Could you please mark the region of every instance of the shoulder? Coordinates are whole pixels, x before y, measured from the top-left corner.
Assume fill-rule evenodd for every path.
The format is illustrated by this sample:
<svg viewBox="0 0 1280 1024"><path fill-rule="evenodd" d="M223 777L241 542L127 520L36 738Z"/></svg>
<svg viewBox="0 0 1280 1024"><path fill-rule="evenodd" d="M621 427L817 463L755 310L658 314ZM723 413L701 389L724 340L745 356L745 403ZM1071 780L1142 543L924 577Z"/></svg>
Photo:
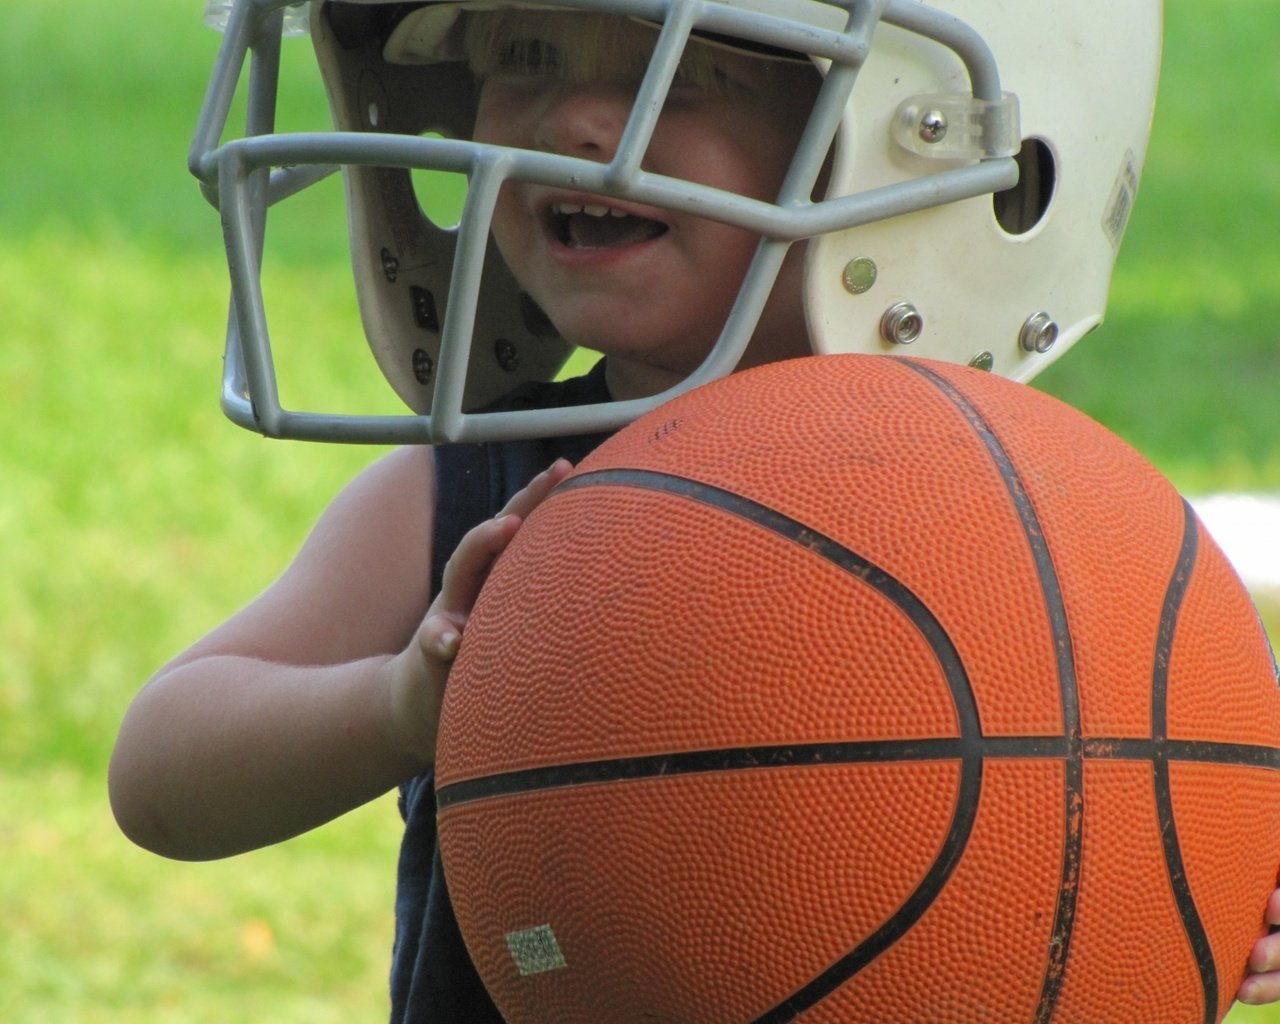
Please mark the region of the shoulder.
<svg viewBox="0 0 1280 1024"><path fill-rule="evenodd" d="M435 512L434 452L428 447L408 447L394 450L368 466L343 489L320 516L290 569L336 570L366 575L375 568L383 575L398 565L414 566L417 555L428 552Z"/></svg>
<svg viewBox="0 0 1280 1024"><path fill-rule="evenodd" d="M341 532L351 531L360 536L388 531L429 537L435 498L435 453L429 446L397 448L372 463L352 480L334 499L317 522L316 531L337 530Z"/></svg>
<svg viewBox="0 0 1280 1024"><path fill-rule="evenodd" d="M427 604L432 534L436 513L435 457L430 447L403 447L380 457L352 480L325 510L285 575L300 573L303 586L343 592L354 596L353 609L377 610L387 604L383 594L395 594L397 602L413 604L412 625L416 626Z"/></svg>

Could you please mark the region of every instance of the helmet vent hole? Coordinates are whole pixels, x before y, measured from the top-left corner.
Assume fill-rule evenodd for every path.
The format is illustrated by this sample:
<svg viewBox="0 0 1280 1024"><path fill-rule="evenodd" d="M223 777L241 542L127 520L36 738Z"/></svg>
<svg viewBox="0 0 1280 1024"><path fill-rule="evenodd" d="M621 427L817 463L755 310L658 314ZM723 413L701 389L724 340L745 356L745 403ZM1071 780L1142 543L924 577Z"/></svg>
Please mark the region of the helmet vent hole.
<svg viewBox="0 0 1280 1024"><path fill-rule="evenodd" d="M468 178L463 173L415 168L410 171L411 184L421 211L436 228L451 230L460 224L468 187ZM439 132L425 132L422 137L438 139L445 137Z"/></svg>
<svg viewBox="0 0 1280 1024"><path fill-rule="evenodd" d="M1006 233L1017 236L1026 234L1042 221L1050 206L1056 186L1056 165L1050 147L1040 139L1031 138L1023 140L1020 152L1015 157L1020 173L1019 183L1010 189L994 194L994 208L997 221Z"/></svg>

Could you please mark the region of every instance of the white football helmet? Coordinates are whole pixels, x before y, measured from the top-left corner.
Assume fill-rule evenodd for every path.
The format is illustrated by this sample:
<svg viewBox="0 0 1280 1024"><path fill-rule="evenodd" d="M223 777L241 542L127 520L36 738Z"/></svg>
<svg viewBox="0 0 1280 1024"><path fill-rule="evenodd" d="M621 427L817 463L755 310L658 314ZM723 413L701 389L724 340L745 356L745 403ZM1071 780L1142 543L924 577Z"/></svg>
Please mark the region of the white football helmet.
<svg viewBox="0 0 1280 1024"><path fill-rule="evenodd" d="M1161 40L1162 0L750 0L560 0L542 5L503 0L314 0L306 7L281 0L234 0L225 18L225 36L191 150L190 167L222 215L233 285L222 404L233 421L272 436L378 443L465 441L611 430L680 391L730 372L741 357L789 245L805 239L804 302L811 343L817 354L902 352L978 366L1026 381L1101 322L1117 251L1136 195L1155 99ZM552 379L569 353L557 330L522 291L489 242L489 224L497 191L505 180L530 181L702 215L750 229L762 238L728 320L710 357L682 385L652 398L569 409L477 412L524 381ZM469 142L477 90L455 44L464 21L477 9L520 6L627 15L662 27L617 154L607 163ZM411 412L402 416L355 416L288 410L279 401L259 275L268 210L337 168L344 172L355 282L365 331L380 368ZM684 48L703 37L810 58L825 79L780 195L767 203L644 170L645 147ZM335 123L316 133L275 134L273 106L281 36L308 21ZM471 180L461 221L455 228L436 225L422 212L410 169L464 172ZM252 58L246 131L228 139L227 122L246 58ZM810 198L830 153L826 192Z"/></svg>

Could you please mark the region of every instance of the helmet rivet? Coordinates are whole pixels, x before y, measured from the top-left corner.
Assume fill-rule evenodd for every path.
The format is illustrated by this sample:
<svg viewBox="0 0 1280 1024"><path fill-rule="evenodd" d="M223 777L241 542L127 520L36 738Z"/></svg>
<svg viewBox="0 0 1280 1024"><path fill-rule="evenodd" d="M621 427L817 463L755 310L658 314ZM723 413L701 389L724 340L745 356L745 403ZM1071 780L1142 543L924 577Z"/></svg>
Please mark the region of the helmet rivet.
<svg viewBox="0 0 1280 1024"><path fill-rule="evenodd" d="M928 110L921 116L918 129L919 136L925 143L932 144L941 142L947 134L949 126L947 118L940 110Z"/></svg>
<svg viewBox="0 0 1280 1024"><path fill-rule="evenodd" d="M412 355L412 371L419 384L424 385L431 383L434 370L433 359L427 351L421 348L416 348Z"/></svg>
<svg viewBox="0 0 1280 1024"><path fill-rule="evenodd" d="M380 256L381 264L384 275L389 282L395 283L398 276L399 260L388 248L381 248Z"/></svg>
<svg viewBox="0 0 1280 1024"><path fill-rule="evenodd" d="M514 372L519 366L520 361L518 349L514 343L504 338L498 338L494 344L494 351L496 360L500 368L507 372Z"/></svg>
<svg viewBox="0 0 1280 1024"><path fill-rule="evenodd" d="M852 260L845 266L842 277L842 282L845 290L854 295L860 295L870 290L878 277L878 269L875 261L867 257L859 257Z"/></svg>
<svg viewBox="0 0 1280 1024"><path fill-rule="evenodd" d="M1045 353L1052 349L1059 337L1060 328L1049 313L1041 311L1034 314L1023 324L1019 337L1021 347L1028 352Z"/></svg>
<svg viewBox="0 0 1280 1024"><path fill-rule="evenodd" d="M986 372L990 372L994 367L995 362L994 355L988 351L981 351L973 356L968 362L969 367Z"/></svg>
<svg viewBox="0 0 1280 1024"><path fill-rule="evenodd" d="M881 334L885 340L894 344L906 345L916 341L924 330L924 318L914 305L906 302L900 302L887 309L882 318L880 326Z"/></svg>

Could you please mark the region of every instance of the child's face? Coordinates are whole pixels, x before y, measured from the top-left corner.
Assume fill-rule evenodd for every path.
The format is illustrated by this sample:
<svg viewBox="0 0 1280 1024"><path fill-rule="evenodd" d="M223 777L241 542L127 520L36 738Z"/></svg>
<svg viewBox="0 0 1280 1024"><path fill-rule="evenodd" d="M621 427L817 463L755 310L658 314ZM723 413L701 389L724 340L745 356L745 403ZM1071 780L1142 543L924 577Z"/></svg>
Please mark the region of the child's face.
<svg viewBox="0 0 1280 1024"><path fill-rule="evenodd" d="M668 386L698 366L719 335L759 239L748 231L693 216L514 181L504 186L495 211L492 233L512 272L569 341L608 353L612 367L633 367L630 385L640 394ZM606 162L613 156L655 34L645 27L615 16L519 14L516 29L496 61L483 69L475 136L476 140ZM644 170L714 186L758 199L775 199L820 80L812 66L772 61L698 44L700 62L674 84L644 161ZM798 248L792 252L752 343L753 361L809 352L800 297ZM567 69L559 48L591 16L614 23L593 39L598 48L589 65ZM611 387L623 383L614 372Z"/></svg>

